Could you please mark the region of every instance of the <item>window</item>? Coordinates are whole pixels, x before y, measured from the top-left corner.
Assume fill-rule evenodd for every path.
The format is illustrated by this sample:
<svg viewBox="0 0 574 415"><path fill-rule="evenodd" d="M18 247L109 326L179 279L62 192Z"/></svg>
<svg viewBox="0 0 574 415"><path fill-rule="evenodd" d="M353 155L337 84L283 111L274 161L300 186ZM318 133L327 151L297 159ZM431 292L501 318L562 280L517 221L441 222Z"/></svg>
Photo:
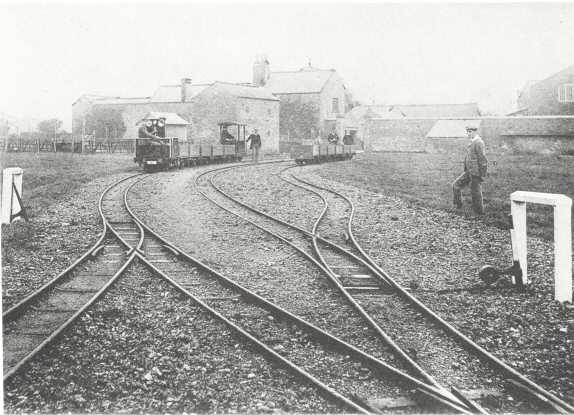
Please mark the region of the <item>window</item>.
<svg viewBox="0 0 574 415"><path fill-rule="evenodd" d="M332 113L337 114L339 113L339 102L338 98L333 98L332 101Z"/></svg>
<svg viewBox="0 0 574 415"><path fill-rule="evenodd" d="M561 102L574 102L574 84L562 84L558 89L558 101Z"/></svg>

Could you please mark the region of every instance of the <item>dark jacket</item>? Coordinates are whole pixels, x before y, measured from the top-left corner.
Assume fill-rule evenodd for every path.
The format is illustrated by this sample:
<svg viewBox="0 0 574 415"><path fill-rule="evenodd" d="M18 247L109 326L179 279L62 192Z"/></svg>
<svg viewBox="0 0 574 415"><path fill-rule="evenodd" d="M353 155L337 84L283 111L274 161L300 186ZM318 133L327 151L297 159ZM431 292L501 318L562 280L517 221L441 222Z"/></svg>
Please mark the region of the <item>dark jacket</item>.
<svg viewBox="0 0 574 415"><path fill-rule="evenodd" d="M464 162L464 168L470 175L474 176L478 176L482 178L486 177L487 171L488 161L485 155L485 145L481 137L477 135L471 141L468 147L466 156Z"/></svg>
<svg viewBox="0 0 574 415"><path fill-rule="evenodd" d="M247 142L250 142L250 149L256 148L260 148L261 146L261 138L259 134L252 134L247 138Z"/></svg>

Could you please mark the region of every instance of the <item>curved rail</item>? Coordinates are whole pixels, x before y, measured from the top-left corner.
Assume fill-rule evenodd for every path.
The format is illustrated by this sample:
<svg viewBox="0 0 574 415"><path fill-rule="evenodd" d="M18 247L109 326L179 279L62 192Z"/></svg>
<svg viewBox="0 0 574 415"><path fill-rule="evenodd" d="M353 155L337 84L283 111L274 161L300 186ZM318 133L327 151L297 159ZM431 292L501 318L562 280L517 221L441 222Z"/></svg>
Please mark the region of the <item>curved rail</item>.
<svg viewBox="0 0 574 415"><path fill-rule="evenodd" d="M118 279L136 257L132 254L104 286L88 301L36 347L13 367L3 375L4 383L14 375L27 363L48 345L54 341L68 327L89 307L108 290L111 285ZM98 211L102 220L104 228L102 234L96 243L70 267L22 301L14 307L10 311L9 318L13 318L29 304L34 299L61 280L61 279L80 264L91 254L97 251L99 246L104 240L108 226L107 221L103 212L102 205L104 196L113 188L121 183L141 174L136 174L120 180L107 187L99 198L98 205Z"/></svg>
<svg viewBox="0 0 574 415"><path fill-rule="evenodd" d="M383 280L397 290L401 296L405 298L425 314L430 317L444 329L460 341L463 345L477 353L481 357L526 387L531 389L537 394L541 395L550 402L554 409L562 413L574 413L574 407L555 396L527 378L495 356L474 342L469 338L430 309L401 286L372 259L364 250L358 242L352 231L352 223L356 209L351 199L341 193L293 176L297 180L310 186L330 192L344 199L351 206L351 211L347 225L347 231L351 241L355 247L361 254L377 271L377 275ZM545 401L541 397L535 396L540 400Z"/></svg>
<svg viewBox="0 0 574 415"><path fill-rule="evenodd" d="M102 210L102 206L103 198L107 192L117 185L141 174L140 173L125 178L107 187L102 193L98 201L98 212L102 221L103 229L101 234L96 243L89 248L85 253L57 276L43 285L32 293L4 312L2 315L4 321L8 320L14 317L32 300L55 285L59 281L87 259L92 254L96 255L107 233L108 225Z"/></svg>
<svg viewBox="0 0 574 415"><path fill-rule="evenodd" d="M165 244L169 249L174 250L186 258L217 277L222 279L230 286L238 290L243 294L248 296L264 304L268 308L306 327L322 337L327 339L334 344L337 344L349 351L360 356L380 369L391 373L416 386L418 389L423 391L436 400L460 412L468 412L467 406L448 391L443 388L437 388L407 374L365 353L351 345L331 335L319 328L305 321L245 288L210 268L196 259L190 256L173 244L153 231L149 226L144 223L139 218L135 217L147 231L151 233ZM252 221L230 210L211 198L199 188L198 180L203 176L212 172L231 169L238 166L213 169L200 174L194 180L200 194L215 205L281 240L291 246L311 261L324 272L328 274L328 271L314 258L286 239L264 228Z"/></svg>
<svg viewBox="0 0 574 415"><path fill-rule="evenodd" d="M444 390L446 394L457 400L459 400L441 385L405 352L374 320L343 286L326 263L317 245L317 239L324 241L322 238L318 238L316 234L316 229L320 221L328 209L328 205L325 199L319 194L317 195L322 199L324 206L322 211L314 225L311 233L282 220L274 217L253 207L234 198L213 183L214 176L209 180L212 186L220 193L229 199L253 212L268 218L289 227L305 233L307 236L311 237L315 252L320 260L320 263L314 258L298 247L290 242L284 239L278 234L256 225L275 237L283 240L296 249L308 259L318 266L351 305L387 345L419 376L430 384L439 389ZM369 268L374 272L377 272L370 265L343 249L345 253L351 254L353 258ZM222 168L220 174L232 168ZM284 171L298 166L288 166ZM302 187L293 183L291 185Z"/></svg>

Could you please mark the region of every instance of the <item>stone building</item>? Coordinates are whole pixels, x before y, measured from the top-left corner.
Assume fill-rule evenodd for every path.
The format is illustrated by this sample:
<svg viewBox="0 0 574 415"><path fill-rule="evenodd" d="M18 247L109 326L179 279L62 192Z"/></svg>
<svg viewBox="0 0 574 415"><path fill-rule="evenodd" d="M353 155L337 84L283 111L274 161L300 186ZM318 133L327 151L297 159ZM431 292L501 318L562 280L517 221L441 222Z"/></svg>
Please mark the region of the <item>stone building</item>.
<svg viewBox="0 0 574 415"><path fill-rule="evenodd" d="M220 138L219 124L229 122L245 124L248 132L256 127L262 137L263 151L277 152L279 148L279 100L266 89L250 85L219 82L193 84L189 78L183 78L180 84L159 86L151 97L127 98L83 95L73 105L73 132L77 135L92 134L86 127L86 120L99 109L106 109L109 114L117 113L123 122L125 132L114 135L112 130L109 138L135 138L137 134L137 123L148 113L153 111L175 113L190 123L187 136L195 143L218 143Z"/></svg>
<svg viewBox="0 0 574 415"><path fill-rule="evenodd" d="M309 65L295 71L271 71L269 62L265 56L259 56L254 64L253 69L253 85L263 87L280 99L280 136L282 141L298 141L315 137L320 134L323 138L336 128L341 135L339 122L352 105L351 96L339 74L333 69L317 69Z"/></svg>
<svg viewBox="0 0 574 415"><path fill-rule="evenodd" d="M554 74L543 80L535 81L528 81L519 94L517 102L519 109L511 115L574 115L574 64Z"/></svg>

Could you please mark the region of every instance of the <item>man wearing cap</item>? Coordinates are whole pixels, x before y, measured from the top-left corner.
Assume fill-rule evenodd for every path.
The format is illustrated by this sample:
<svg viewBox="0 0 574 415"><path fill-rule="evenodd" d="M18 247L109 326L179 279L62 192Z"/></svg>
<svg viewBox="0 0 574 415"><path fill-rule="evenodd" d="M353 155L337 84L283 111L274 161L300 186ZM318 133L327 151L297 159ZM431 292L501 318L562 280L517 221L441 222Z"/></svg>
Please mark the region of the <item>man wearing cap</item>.
<svg viewBox="0 0 574 415"><path fill-rule="evenodd" d="M252 158L255 163L258 163L259 159L259 157L260 149L262 145L260 136L257 129L254 129L252 134L247 138L246 143L250 141L250 148L252 151Z"/></svg>
<svg viewBox="0 0 574 415"><path fill-rule="evenodd" d="M161 145L161 138L156 135L157 133L156 129L155 129L151 120L147 120L145 123L141 123L138 132L138 138L145 138L150 139L150 145Z"/></svg>
<svg viewBox="0 0 574 415"><path fill-rule="evenodd" d="M485 155L485 145L482 139L477 132L477 127L473 126L466 126L467 135L471 141L468 147L464 162L464 171L452 184L453 190L454 204L458 209L462 209L462 194L461 189L470 184L473 211L478 215L484 214L483 199L482 197L481 184L486 176L488 161Z"/></svg>

